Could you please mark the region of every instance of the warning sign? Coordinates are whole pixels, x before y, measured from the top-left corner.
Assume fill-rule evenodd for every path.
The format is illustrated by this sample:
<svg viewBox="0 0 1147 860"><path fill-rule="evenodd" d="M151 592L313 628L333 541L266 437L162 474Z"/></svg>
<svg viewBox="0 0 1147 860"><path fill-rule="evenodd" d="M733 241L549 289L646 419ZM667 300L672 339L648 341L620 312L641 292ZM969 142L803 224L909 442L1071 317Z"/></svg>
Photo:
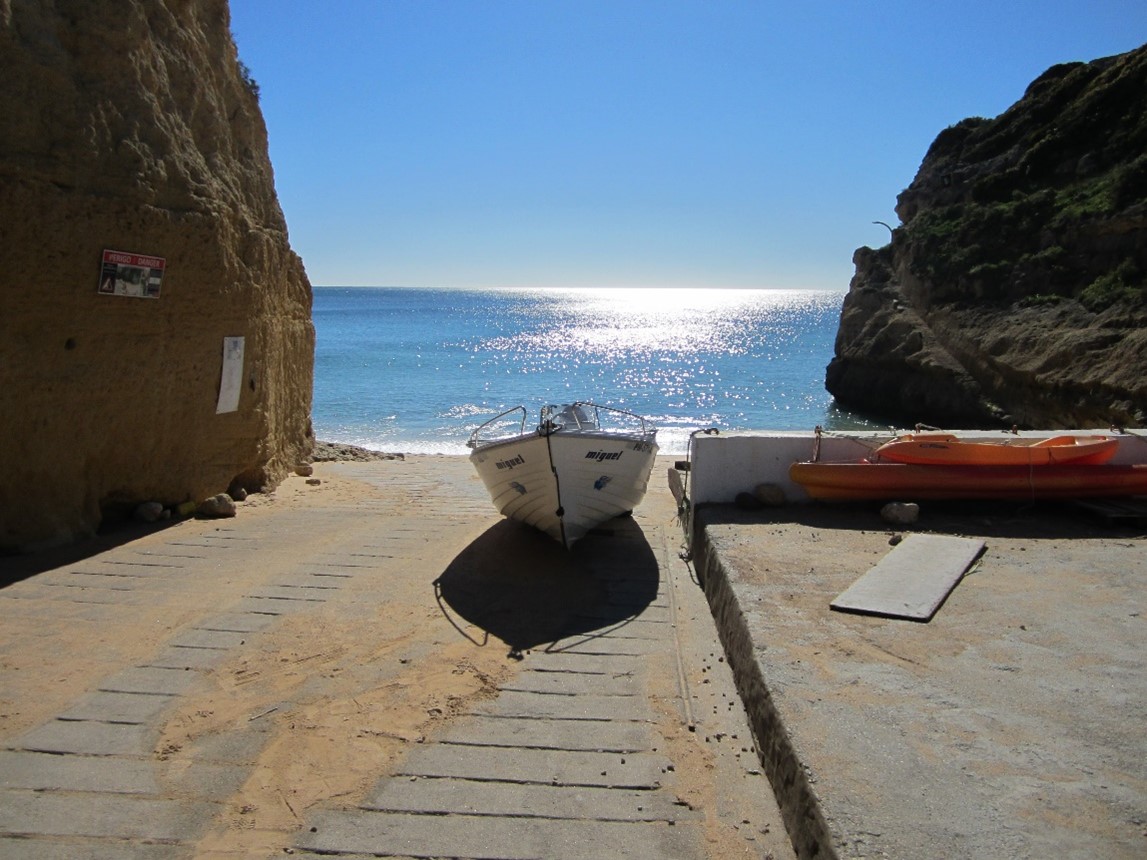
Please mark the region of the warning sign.
<svg viewBox="0 0 1147 860"><path fill-rule="evenodd" d="M161 285L166 263L165 258L111 250L104 250L98 292L103 294L150 298L159 298Z"/></svg>

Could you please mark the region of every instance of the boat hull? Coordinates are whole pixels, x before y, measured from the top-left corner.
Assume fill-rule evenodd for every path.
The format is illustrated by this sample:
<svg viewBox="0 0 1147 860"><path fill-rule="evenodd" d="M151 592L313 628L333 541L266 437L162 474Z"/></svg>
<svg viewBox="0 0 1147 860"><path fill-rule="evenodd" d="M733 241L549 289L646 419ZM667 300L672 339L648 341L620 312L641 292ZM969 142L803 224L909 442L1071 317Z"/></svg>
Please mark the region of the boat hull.
<svg viewBox="0 0 1147 860"><path fill-rule="evenodd" d="M605 432L564 430L548 434L530 433L476 447L469 457L499 513L545 532L568 548L593 528L621 514L629 513L643 500L658 449L652 433L632 437Z"/></svg>
<svg viewBox="0 0 1147 860"><path fill-rule="evenodd" d="M943 434L911 434L900 437L877 448L874 453L874 459L899 463L926 465L1010 466L1096 465L1108 462L1115 454L1119 445L1118 439L1105 436L1060 436L1037 441L1025 440L1008 440L994 441L961 439L953 435Z"/></svg>
<svg viewBox="0 0 1147 860"><path fill-rule="evenodd" d="M789 476L814 499L829 500L1001 499L1018 500L1108 497L1147 494L1147 465L1113 466L1109 465L983 466L854 462L846 463L806 462L793 464Z"/></svg>

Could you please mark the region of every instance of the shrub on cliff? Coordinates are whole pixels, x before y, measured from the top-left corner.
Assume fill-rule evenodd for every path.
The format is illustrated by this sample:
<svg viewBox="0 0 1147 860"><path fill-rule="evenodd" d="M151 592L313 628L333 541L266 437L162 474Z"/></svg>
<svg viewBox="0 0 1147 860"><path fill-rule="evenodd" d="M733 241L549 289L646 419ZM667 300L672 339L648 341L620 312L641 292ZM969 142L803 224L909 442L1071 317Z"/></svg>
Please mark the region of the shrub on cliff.
<svg viewBox="0 0 1147 860"><path fill-rule="evenodd" d="M898 209L905 222L900 239L907 247L913 270L938 302L972 300L1005 305L1039 293L1079 298L1088 309L1099 310L1117 303L1142 303L1147 255L1147 48L1116 58L1055 66L1030 85L1022 100L996 119L971 118L944 130L935 140L913 185L903 193Z"/></svg>
<svg viewBox="0 0 1147 860"><path fill-rule="evenodd" d="M996 119L969 118L939 132L914 179L896 200L901 224L887 249L853 255L857 270L844 303L834 357L826 372L826 386L842 405L881 420L953 426L1103 427L1147 424L1147 302L1147 48L1119 56L1052 67L1031 84L1021 99Z"/></svg>

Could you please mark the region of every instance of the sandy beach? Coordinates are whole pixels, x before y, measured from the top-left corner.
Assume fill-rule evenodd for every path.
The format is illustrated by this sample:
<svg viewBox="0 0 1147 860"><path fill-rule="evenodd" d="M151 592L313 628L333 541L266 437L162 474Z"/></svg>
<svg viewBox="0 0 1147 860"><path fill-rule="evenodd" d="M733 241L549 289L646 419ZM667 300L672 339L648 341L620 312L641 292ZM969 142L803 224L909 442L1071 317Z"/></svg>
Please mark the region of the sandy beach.
<svg viewBox="0 0 1147 860"><path fill-rule="evenodd" d="M272 494L249 496L234 519L188 519L160 528L127 527L88 546L4 561L7 586L0 599L0 853L5 856L240 857L322 853L477 856L523 856L792 857L702 594L677 556L682 538L660 464L654 488L633 519L590 536L568 554L551 541L498 518L465 457L406 457L362 462L317 462L313 478L291 477ZM411 791L420 786L459 787L458 833L445 826L437 798L410 812ZM580 833L600 833L614 847L537 848L553 838L576 844ZM486 821L496 821L504 835L466 847ZM554 808L522 817L516 813L549 793ZM511 809L482 809L495 791L524 793L499 800ZM480 754L494 755L478 772L454 773ZM389 829L364 838L360 830L385 819ZM516 760L530 765L526 773L499 773ZM528 734L500 739L510 727Z"/></svg>

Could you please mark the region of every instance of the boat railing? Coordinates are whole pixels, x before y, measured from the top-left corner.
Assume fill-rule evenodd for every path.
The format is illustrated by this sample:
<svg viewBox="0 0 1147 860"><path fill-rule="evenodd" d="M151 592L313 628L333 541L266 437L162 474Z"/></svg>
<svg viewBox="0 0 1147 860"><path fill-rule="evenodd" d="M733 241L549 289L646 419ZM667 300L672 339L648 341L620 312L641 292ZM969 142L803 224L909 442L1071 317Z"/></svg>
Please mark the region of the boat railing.
<svg viewBox="0 0 1147 860"><path fill-rule="evenodd" d="M615 429L630 432L638 432L644 437L656 432L653 424L642 416L621 408L602 405L587 401L578 401L570 404L557 405L551 404L543 407L541 417L542 426L550 426L555 429L566 428L582 431L607 431L611 429L610 425L616 425Z"/></svg>
<svg viewBox="0 0 1147 860"><path fill-rule="evenodd" d="M466 446L473 448L515 435L524 435L527 417L527 412L524 406L517 406L501 413L481 424L471 434ZM519 414L516 431L512 432L506 428L515 426L508 416Z"/></svg>

